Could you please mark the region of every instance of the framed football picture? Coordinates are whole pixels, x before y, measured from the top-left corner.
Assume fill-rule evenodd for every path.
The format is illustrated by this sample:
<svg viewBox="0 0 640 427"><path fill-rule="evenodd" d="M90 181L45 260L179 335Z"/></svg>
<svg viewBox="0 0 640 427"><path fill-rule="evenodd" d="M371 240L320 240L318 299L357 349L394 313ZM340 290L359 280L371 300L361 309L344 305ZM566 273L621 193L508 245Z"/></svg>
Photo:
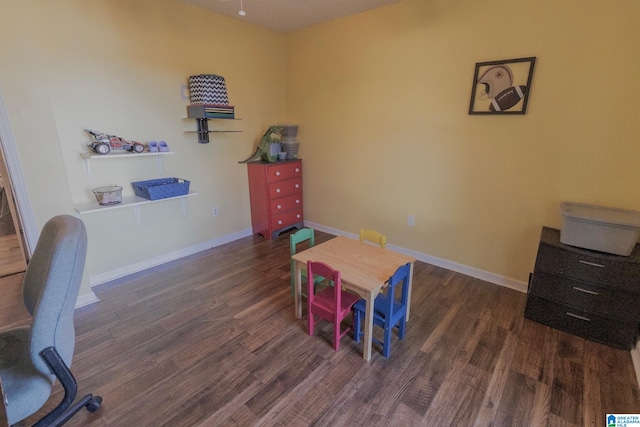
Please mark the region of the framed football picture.
<svg viewBox="0 0 640 427"><path fill-rule="evenodd" d="M536 57L527 57L514 59L476 63L469 109L469 114L525 114L530 93L533 73Z"/></svg>

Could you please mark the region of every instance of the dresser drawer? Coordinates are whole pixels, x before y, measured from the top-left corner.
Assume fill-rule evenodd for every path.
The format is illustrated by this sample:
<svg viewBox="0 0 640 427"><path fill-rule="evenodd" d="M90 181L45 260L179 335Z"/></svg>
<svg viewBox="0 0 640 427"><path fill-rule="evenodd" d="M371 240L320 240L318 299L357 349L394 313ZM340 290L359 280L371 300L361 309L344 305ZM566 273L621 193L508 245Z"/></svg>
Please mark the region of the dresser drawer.
<svg viewBox="0 0 640 427"><path fill-rule="evenodd" d="M267 180L269 183L287 180L295 178L301 179L302 173L301 162L293 162L291 163L279 163L267 166Z"/></svg>
<svg viewBox="0 0 640 427"><path fill-rule="evenodd" d="M303 216L302 207L300 207L286 212L278 213L274 213L272 217L273 229L280 229L284 227L288 227L296 224L303 221Z"/></svg>
<svg viewBox="0 0 640 427"><path fill-rule="evenodd" d="M302 206L302 193L298 193L293 195L285 197L278 198L271 201L271 210L272 214L275 214L284 212L298 208Z"/></svg>
<svg viewBox="0 0 640 427"><path fill-rule="evenodd" d="M568 250L544 244L540 244L535 268L557 275L619 288L636 293L640 293L640 264L633 262L629 262L619 257L603 255L601 256L593 255L584 250Z"/></svg>
<svg viewBox="0 0 640 427"><path fill-rule="evenodd" d="M565 332L582 337L586 339L629 351L635 343L637 321L625 321L588 312L572 306L545 299L529 293L524 314L527 318Z"/></svg>
<svg viewBox="0 0 640 427"><path fill-rule="evenodd" d="M302 190L302 183L301 178L297 178L279 182L271 183L269 185L269 195L270 199L273 199L298 193L301 194Z"/></svg>
<svg viewBox="0 0 640 427"><path fill-rule="evenodd" d="M632 320L640 322L640 295L626 292L613 288L598 286L592 283L581 281L536 270L533 275L529 292L537 296L576 307L584 310L601 314L607 316Z"/></svg>

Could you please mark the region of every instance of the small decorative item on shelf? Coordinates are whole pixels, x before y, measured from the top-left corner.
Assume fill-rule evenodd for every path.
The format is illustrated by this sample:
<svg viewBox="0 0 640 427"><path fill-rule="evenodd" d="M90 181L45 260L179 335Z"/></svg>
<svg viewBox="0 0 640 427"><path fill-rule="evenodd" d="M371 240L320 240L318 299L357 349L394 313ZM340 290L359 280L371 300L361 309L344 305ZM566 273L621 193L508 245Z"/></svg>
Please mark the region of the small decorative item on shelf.
<svg viewBox="0 0 640 427"><path fill-rule="evenodd" d="M122 186L107 186L94 189L93 188L93 192L99 204L105 206L118 204L122 202Z"/></svg>
<svg viewBox="0 0 640 427"><path fill-rule="evenodd" d="M109 135L101 132L88 129L85 129L94 139L88 146L96 153L104 155L109 154L111 150L124 150L137 153L142 153L145 148L144 144L134 141L129 141L114 135Z"/></svg>
<svg viewBox="0 0 640 427"><path fill-rule="evenodd" d="M245 163L262 159L263 160L269 162L276 162L278 159L278 153L282 152L281 136L280 132L281 130L281 126L276 125L269 127L269 128L261 138L258 146L252 155L246 159L237 163Z"/></svg>
<svg viewBox="0 0 640 427"><path fill-rule="evenodd" d="M147 146L149 152L169 152L170 150L166 142L164 141L150 141Z"/></svg>
<svg viewBox="0 0 640 427"><path fill-rule="evenodd" d="M150 200L155 200L172 197L187 195L189 192L190 181L184 179L172 177L173 178L164 178L144 181L132 182L132 185L135 195Z"/></svg>
<svg viewBox="0 0 640 427"><path fill-rule="evenodd" d="M170 150L166 142L164 141L159 141L158 144L158 148L160 152L169 152Z"/></svg>

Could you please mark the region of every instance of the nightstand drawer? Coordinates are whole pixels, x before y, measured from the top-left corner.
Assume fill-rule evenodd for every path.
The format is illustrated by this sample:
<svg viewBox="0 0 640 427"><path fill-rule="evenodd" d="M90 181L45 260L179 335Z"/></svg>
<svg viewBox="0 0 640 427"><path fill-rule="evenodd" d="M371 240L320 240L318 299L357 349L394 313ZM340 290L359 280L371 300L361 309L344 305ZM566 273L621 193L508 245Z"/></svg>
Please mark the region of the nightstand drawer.
<svg viewBox="0 0 640 427"><path fill-rule="evenodd" d="M553 274L614 287L627 290L631 292L640 293L640 264L633 262L628 262L620 257L606 255L594 256L583 250L567 250L547 245L541 244L536 262L536 268Z"/></svg>
<svg viewBox="0 0 640 427"><path fill-rule="evenodd" d="M541 297L552 300L611 317L640 321L640 295L626 292L612 288L598 286L592 283L572 279L536 270L532 277L532 285L529 292Z"/></svg>
<svg viewBox="0 0 640 427"><path fill-rule="evenodd" d="M607 345L626 350L630 350L635 343L635 336L638 324L634 321L625 321L587 312L576 307L555 302L530 294L529 293L524 313L527 318L565 332Z"/></svg>

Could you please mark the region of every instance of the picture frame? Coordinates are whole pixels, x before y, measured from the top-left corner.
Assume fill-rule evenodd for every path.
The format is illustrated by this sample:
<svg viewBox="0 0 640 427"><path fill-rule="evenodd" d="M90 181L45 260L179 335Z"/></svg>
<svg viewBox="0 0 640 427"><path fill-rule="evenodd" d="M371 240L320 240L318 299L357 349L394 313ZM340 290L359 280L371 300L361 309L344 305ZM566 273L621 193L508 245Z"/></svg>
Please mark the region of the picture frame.
<svg viewBox="0 0 640 427"><path fill-rule="evenodd" d="M469 114L484 114L499 115L522 114L526 113L529 98L531 91L532 80L536 57L526 57L511 59L476 63L472 86L471 98L469 108Z"/></svg>

